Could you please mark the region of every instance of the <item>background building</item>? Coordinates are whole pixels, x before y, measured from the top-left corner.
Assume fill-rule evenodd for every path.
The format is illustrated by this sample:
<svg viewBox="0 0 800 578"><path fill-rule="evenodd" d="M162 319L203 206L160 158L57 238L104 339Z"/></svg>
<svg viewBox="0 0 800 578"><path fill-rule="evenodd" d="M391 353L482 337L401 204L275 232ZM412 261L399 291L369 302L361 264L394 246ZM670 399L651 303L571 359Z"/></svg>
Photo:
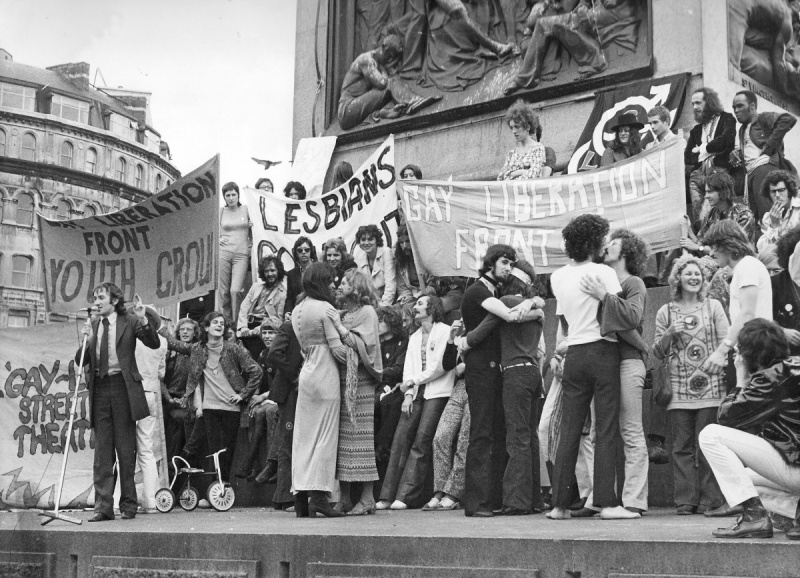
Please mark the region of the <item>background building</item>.
<svg viewBox="0 0 800 578"><path fill-rule="evenodd" d="M150 123L149 93L116 89L97 89L90 84L88 63L63 64L42 69L14 62L11 54L0 48L0 241L0 327L21 327L49 321L45 307L42 270L36 213L55 219L74 219L112 212L141 201L172 183L181 174L170 162L169 147Z"/></svg>

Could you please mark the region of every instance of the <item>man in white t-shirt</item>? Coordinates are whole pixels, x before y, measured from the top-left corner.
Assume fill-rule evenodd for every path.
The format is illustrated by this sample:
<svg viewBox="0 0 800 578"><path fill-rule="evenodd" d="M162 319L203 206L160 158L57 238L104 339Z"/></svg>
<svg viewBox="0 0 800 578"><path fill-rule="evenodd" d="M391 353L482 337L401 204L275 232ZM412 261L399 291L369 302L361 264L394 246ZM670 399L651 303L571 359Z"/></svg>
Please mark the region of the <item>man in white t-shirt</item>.
<svg viewBox="0 0 800 578"><path fill-rule="evenodd" d="M710 247L713 255L720 267L730 266L733 272L730 287L730 307L729 311L731 323L726 337L704 364L703 369L711 373L719 373L728 364L728 355L738 341L738 335L745 323L756 318L772 320L772 289L770 277L765 265L755 257L755 253L743 230L733 220L723 220L713 224L704 237L704 243Z"/></svg>
<svg viewBox="0 0 800 578"><path fill-rule="evenodd" d="M568 519L574 475L582 429L594 397L595 414L594 506L600 509L602 519L639 518L639 514L625 509L621 506L615 490L615 470L616 452L620 443L619 422L620 398L620 356L615 336L602 337L598 320L599 300L581 289L583 280L589 277L604 285L608 293L617 294L622 290L616 274L610 267L594 262L601 260L610 226L607 220L597 215L586 214L574 218L562 231L566 254L572 261L551 275L551 285L557 300L557 312L568 347L565 359L562 380L563 416L553 475L553 510L547 515L552 519Z"/></svg>

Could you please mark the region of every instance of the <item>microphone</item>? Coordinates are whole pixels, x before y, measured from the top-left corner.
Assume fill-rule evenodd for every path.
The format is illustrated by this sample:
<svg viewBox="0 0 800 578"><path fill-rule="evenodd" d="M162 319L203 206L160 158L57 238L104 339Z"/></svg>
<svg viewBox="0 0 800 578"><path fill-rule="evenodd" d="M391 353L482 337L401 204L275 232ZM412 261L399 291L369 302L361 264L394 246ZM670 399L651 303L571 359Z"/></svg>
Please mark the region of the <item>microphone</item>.
<svg viewBox="0 0 800 578"><path fill-rule="evenodd" d="M89 306L91 307L80 308L76 310L77 313L86 312L87 314L91 314L91 313L94 309L94 307Z"/></svg>

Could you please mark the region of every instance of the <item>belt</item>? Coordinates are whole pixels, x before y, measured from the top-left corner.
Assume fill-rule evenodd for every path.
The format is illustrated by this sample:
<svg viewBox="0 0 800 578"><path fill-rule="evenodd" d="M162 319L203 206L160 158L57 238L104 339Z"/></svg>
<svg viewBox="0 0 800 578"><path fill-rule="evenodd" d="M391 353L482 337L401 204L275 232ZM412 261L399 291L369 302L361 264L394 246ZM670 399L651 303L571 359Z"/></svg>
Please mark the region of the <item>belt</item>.
<svg viewBox="0 0 800 578"><path fill-rule="evenodd" d="M506 366L501 366L501 373L505 372L511 368L532 366L531 367L535 366L535 364L530 362L521 362L523 363L519 363Z"/></svg>
<svg viewBox="0 0 800 578"><path fill-rule="evenodd" d="M124 378L122 373L118 373L110 374L102 378L101 379L97 373L95 375L96 381L95 383L99 385L106 384L124 384Z"/></svg>

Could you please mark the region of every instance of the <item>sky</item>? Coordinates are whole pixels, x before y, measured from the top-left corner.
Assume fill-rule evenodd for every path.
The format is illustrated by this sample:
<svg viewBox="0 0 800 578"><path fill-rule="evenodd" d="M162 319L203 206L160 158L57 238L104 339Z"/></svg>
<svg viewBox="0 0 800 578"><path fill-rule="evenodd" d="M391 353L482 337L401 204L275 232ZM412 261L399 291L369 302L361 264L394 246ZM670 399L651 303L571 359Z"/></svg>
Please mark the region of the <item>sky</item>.
<svg viewBox="0 0 800 578"><path fill-rule="evenodd" d="M269 176L278 189L288 178L291 151L296 1L291 0L0 0L0 12L3 16L3 35L0 46L12 54L14 61L42 68L70 62L88 62L91 66L90 81L98 87L120 87L152 93L150 106L154 127L169 144L173 163L184 175L217 153L221 155L221 181L253 186L258 177ZM266 172L251 157L284 162Z"/></svg>

